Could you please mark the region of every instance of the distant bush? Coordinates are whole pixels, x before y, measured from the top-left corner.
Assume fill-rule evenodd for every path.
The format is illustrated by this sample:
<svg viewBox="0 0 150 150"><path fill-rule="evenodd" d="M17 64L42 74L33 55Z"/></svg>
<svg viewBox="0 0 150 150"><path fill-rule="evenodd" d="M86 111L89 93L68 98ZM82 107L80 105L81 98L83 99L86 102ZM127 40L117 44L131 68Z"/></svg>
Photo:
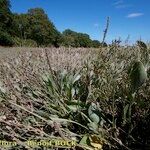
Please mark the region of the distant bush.
<svg viewBox="0 0 150 150"><path fill-rule="evenodd" d="M14 43L15 46L19 46L32 47L37 47L37 45L36 41L29 39L21 39L17 37L16 37L13 39Z"/></svg>
<svg viewBox="0 0 150 150"><path fill-rule="evenodd" d="M98 40L93 40L92 43L92 47L97 48L98 48L102 45L101 44Z"/></svg>
<svg viewBox="0 0 150 150"><path fill-rule="evenodd" d="M62 33L63 37L63 46L69 47L67 46L76 47L89 47L93 46L90 44L92 44L92 40L91 40L89 35L84 33L80 33L73 31L69 29L67 29Z"/></svg>
<svg viewBox="0 0 150 150"><path fill-rule="evenodd" d="M3 46L13 46L14 42L13 44L13 40L11 36L12 35L10 35L6 32L0 31L0 45Z"/></svg>

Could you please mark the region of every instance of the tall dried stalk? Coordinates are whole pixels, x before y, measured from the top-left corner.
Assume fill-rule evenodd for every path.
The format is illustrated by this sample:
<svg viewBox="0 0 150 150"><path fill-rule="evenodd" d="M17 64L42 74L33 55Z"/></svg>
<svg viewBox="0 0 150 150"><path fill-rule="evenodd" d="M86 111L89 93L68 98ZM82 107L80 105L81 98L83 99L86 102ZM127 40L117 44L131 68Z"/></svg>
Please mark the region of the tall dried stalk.
<svg viewBox="0 0 150 150"><path fill-rule="evenodd" d="M48 49L45 48L44 50L45 52L46 59L49 69L50 73L53 74L53 72L50 62L48 55Z"/></svg>
<svg viewBox="0 0 150 150"><path fill-rule="evenodd" d="M110 22L110 18L108 17L107 16L106 28L105 28L102 42L102 46L104 46L105 41L108 30Z"/></svg>

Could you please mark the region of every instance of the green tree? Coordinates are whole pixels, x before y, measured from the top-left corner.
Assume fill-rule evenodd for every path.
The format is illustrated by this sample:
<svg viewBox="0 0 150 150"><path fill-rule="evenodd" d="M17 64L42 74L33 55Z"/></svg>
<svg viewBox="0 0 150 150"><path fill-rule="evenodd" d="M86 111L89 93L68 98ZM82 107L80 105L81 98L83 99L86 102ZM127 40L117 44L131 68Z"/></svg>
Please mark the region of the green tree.
<svg viewBox="0 0 150 150"><path fill-rule="evenodd" d="M63 44L61 45L65 46L70 47L68 46L75 47L75 38L76 32L73 31L69 29L65 29L67 30L63 31L62 35L63 39Z"/></svg>
<svg viewBox="0 0 150 150"><path fill-rule="evenodd" d="M13 41L10 34L11 29L12 15L11 11L10 10L10 1L8 0L0 0L0 45L4 46L8 46L6 45L10 46L13 45Z"/></svg>
<svg viewBox="0 0 150 150"><path fill-rule="evenodd" d="M13 37L19 37L21 39L27 39L28 36L29 38L30 32L30 28L29 19L29 15L25 14L13 14L12 29L13 29L12 32Z"/></svg>
<svg viewBox="0 0 150 150"><path fill-rule="evenodd" d="M63 31L62 35L63 33L63 36L76 36L77 34L78 33L69 29L65 29L67 30Z"/></svg>
<svg viewBox="0 0 150 150"><path fill-rule="evenodd" d="M29 15L29 23L30 25L28 38L35 40L37 43L37 44L41 46L42 45L48 46L49 45L56 45L58 44L59 38L58 38L60 34L55 27L53 23L49 20L47 15L45 13L43 9L39 8L35 8L33 9L29 9L27 14Z"/></svg>
<svg viewBox="0 0 150 150"><path fill-rule="evenodd" d="M92 43L92 47L97 48L99 48L102 44L97 40L93 40Z"/></svg>
<svg viewBox="0 0 150 150"><path fill-rule="evenodd" d="M62 33L63 37L63 44L64 46L79 47L91 47L91 42L92 42L88 34L80 33L73 31L69 29L67 29Z"/></svg>
<svg viewBox="0 0 150 150"><path fill-rule="evenodd" d="M76 47L91 47L91 40L88 34L78 33L77 34L75 37L75 43Z"/></svg>
<svg viewBox="0 0 150 150"><path fill-rule="evenodd" d="M1 30L0 31L0 45L3 46L13 46L14 43L12 38L11 35L6 32L5 32Z"/></svg>
<svg viewBox="0 0 150 150"><path fill-rule="evenodd" d="M2 30L6 30L7 29L8 31L8 28L11 29L9 28L11 23L11 18L12 20L11 15L12 15L10 9L10 1L8 0L0 0L0 29Z"/></svg>

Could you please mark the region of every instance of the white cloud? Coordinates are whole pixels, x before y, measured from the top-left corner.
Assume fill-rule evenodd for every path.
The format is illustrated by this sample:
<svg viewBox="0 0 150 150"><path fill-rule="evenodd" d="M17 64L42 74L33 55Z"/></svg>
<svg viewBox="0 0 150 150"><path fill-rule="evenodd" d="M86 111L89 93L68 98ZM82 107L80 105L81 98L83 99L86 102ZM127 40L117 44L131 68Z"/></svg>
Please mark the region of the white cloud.
<svg viewBox="0 0 150 150"><path fill-rule="evenodd" d="M112 5L117 9L122 9L127 8L132 6L130 4L126 4L123 0L119 0L117 1Z"/></svg>
<svg viewBox="0 0 150 150"><path fill-rule="evenodd" d="M99 27L99 25L100 24L96 23L95 22L94 27Z"/></svg>
<svg viewBox="0 0 150 150"><path fill-rule="evenodd" d="M120 9L127 8L131 7L131 5L123 4L119 5L116 5L115 8Z"/></svg>
<svg viewBox="0 0 150 150"><path fill-rule="evenodd" d="M128 18L132 18L139 17L145 15L142 13L130 13L132 14L128 14L127 17Z"/></svg>
<svg viewBox="0 0 150 150"><path fill-rule="evenodd" d="M120 0L116 1L113 5L116 5L114 6L119 5L125 3L122 1L124 0Z"/></svg>

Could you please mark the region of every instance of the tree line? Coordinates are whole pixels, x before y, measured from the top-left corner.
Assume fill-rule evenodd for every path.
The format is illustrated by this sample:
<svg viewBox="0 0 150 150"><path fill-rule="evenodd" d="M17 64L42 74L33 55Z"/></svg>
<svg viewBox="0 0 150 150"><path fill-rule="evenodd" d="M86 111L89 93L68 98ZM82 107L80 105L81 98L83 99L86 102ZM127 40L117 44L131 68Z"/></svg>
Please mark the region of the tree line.
<svg viewBox="0 0 150 150"><path fill-rule="evenodd" d="M0 45L3 46L53 46L57 47L62 46L70 47L68 46L75 47L93 47L97 48L102 45L101 44L98 40L91 40L89 35L84 33L80 33L67 29L61 33L56 28L52 21L48 18L48 16L44 11L42 8L36 8L30 9L26 12L28 13L22 14L12 13L10 9L11 5L9 0L0 0Z"/></svg>

